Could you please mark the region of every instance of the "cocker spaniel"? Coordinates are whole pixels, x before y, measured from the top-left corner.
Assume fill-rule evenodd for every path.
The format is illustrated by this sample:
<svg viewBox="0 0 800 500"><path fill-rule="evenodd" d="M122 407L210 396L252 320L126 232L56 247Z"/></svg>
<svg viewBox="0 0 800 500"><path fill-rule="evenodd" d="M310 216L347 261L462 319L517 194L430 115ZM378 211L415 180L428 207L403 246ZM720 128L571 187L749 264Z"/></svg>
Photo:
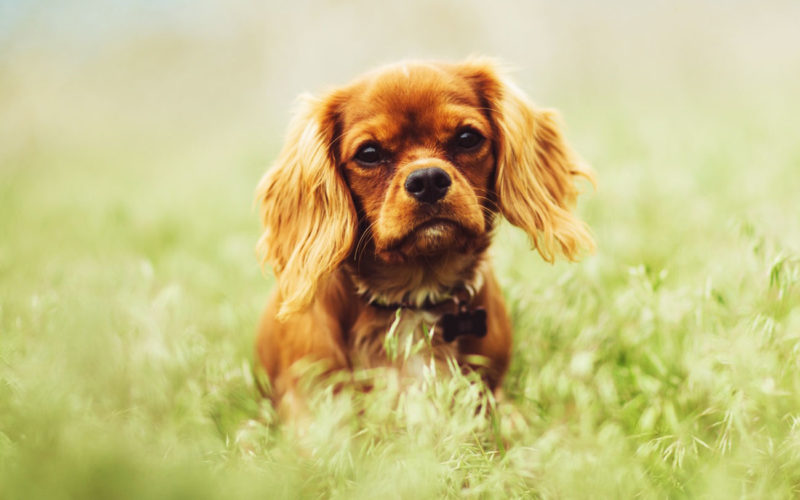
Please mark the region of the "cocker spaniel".
<svg viewBox="0 0 800 500"><path fill-rule="evenodd" d="M438 362L455 362L464 370L476 370L491 390L498 388L509 364L513 330L486 252L499 214L526 232L539 255L551 262L560 254L571 260L595 246L588 227L572 213L578 192L574 182L578 176L594 181L591 171L580 163L563 138L555 112L537 108L487 60L471 60L458 64L435 62L402 63L378 69L320 98L306 97L289 128L288 137L275 165L263 177L256 191L265 229L256 249L263 264L271 265L278 281L262 316L256 343L256 354L270 381L272 396L283 412L303 403L297 389L303 361L323 362L326 372L389 365L409 375L421 368L419 356L397 358L386 353L386 332L401 330L426 341L425 354Z"/></svg>

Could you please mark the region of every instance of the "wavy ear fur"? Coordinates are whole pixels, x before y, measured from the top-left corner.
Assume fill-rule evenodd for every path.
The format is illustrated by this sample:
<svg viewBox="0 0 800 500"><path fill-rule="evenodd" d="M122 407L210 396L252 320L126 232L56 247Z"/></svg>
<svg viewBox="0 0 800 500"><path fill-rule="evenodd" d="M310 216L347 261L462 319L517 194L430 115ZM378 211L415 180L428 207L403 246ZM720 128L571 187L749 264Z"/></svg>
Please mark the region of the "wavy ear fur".
<svg viewBox="0 0 800 500"><path fill-rule="evenodd" d="M332 97L324 101L305 96L290 126L285 144L276 162L260 181L257 191L264 231L257 244L257 253L262 264L272 265L282 299L277 319L285 320L291 315L308 307L313 301L320 283L343 262L352 248L356 227L356 216L349 190L338 172L331 145L334 139L335 127L335 114L332 110Z"/></svg>
<svg viewBox="0 0 800 500"><path fill-rule="evenodd" d="M536 109L514 84L498 76L492 64L482 60L464 64L471 79L487 101L487 106L491 111L498 134L495 187L500 212L513 224L523 229L529 236L532 244L546 261L553 262L559 254L576 261L583 250L593 252L595 245L588 227L572 213L579 192L575 185L576 177L583 177L595 185L594 176L590 168L579 161L564 139L556 111Z"/></svg>

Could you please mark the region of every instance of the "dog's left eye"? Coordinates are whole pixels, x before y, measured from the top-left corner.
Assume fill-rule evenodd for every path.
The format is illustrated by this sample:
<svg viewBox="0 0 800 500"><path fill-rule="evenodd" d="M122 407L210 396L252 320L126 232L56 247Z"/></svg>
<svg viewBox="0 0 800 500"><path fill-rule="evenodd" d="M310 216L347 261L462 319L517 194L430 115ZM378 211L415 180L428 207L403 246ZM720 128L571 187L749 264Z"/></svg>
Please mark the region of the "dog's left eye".
<svg viewBox="0 0 800 500"><path fill-rule="evenodd" d="M457 133L454 139L454 143L459 149L466 150L472 150L481 144L484 139L479 133L471 129L466 129Z"/></svg>

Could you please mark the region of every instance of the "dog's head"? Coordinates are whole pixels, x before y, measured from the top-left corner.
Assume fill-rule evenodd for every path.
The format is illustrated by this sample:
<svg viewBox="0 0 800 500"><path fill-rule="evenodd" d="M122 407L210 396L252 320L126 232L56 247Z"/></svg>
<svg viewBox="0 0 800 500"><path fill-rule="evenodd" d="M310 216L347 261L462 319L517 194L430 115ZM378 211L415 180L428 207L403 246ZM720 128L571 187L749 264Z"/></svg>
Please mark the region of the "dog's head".
<svg viewBox="0 0 800 500"><path fill-rule="evenodd" d="M396 65L370 73L347 86L332 91L321 99L306 97L290 128L286 143L278 159L259 184L258 193L265 230L258 244L260 259L274 268L282 298L281 318L309 306L320 281L349 258L358 259L368 251L369 257L389 265L485 248L497 212L529 234L532 244L547 262L560 254L574 260L582 250L594 247L588 228L571 213L578 192L574 184L576 175L592 179L590 171L581 165L564 141L554 111L536 109L515 86L502 77L490 62L470 61L462 64L414 63Z"/></svg>

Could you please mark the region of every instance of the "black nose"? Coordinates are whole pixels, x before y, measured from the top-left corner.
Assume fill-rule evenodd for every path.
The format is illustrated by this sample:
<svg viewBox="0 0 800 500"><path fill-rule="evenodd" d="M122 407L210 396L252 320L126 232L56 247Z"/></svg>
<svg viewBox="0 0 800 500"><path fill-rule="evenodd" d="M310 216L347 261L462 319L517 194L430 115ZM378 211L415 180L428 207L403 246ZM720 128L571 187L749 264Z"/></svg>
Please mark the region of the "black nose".
<svg viewBox="0 0 800 500"><path fill-rule="evenodd" d="M416 170L409 175L405 182L405 188L408 193L417 200L424 203L434 203L445 196L451 183L451 178L443 169L436 167L429 167Z"/></svg>

